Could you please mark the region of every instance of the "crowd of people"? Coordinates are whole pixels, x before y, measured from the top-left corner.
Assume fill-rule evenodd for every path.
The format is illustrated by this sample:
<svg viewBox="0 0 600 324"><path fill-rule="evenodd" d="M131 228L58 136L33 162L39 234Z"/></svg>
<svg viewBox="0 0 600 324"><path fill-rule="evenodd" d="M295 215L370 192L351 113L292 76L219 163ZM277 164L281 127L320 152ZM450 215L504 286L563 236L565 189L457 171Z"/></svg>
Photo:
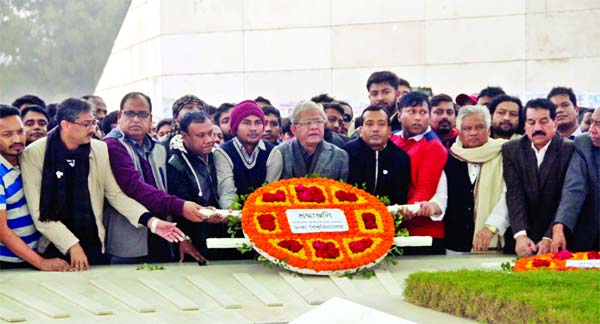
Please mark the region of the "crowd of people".
<svg viewBox="0 0 600 324"><path fill-rule="evenodd" d="M287 119L264 97L213 107L194 95L184 95L172 104L172 118L152 124L153 100L144 93L130 92L123 97L118 110L110 113L101 97L89 95L49 105L34 95L21 96L10 105L0 105L0 269L27 267L55 271L78 271L90 269L90 265L235 259L244 257L235 249L207 249L206 238L229 236L227 220L214 210L238 208L240 198L267 183L281 179L316 176L345 181L398 205L417 204L418 210L401 209L403 224L412 236L432 236L432 246L405 248L405 254L457 254L495 251L526 256L565 249L576 251L599 250L600 227L600 109L579 108L573 90L562 86L551 89L546 98L535 98L523 104L519 98L508 95L499 87L486 87L476 96L461 94L455 98L442 94L428 95L411 89L409 82L386 70L372 73L365 84L370 104L357 117L348 103L325 94L298 102Z"/></svg>

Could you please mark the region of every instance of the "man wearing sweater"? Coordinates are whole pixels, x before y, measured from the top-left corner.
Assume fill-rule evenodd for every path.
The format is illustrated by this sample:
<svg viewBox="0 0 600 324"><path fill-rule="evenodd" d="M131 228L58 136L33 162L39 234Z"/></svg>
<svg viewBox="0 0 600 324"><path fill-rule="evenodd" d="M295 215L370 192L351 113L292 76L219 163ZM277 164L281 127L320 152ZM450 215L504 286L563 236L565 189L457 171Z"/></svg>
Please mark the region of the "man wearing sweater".
<svg viewBox="0 0 600 324"><path fill-rule="evenodd" d="M239 103L232 110L230 118L230 126L231 132L235 137L225 143L215 150L214 156L217 173L219 200L220 207L224 209L230 208L232 203L236 202L235 195L247 195L260 187L265 183L266 169L266 162L269 155L274 146L262 140L265 122L265 116L263 110L253 101L247 100Z"/></svg>
<svg viewBox="0 0 600 324"><path fill-rule="evenodd" d="M447 152L438 138L429 126L429 100L425 94L418 92L412 92L403 96L399 103L399 116L403 130L391 136L390 140L410 156L411 180L408 193L408 203L412 204L430 201L436 192L447 157ZM431 236L433 240L432 247L425 249L406 249L406 253L444 254L444 224L439 218L421 212L415 217L405 212L406 226L412 236Z"/></svg>
<svg viewBox="0 0 600 324"><path fill-rule="evenodd" d="M193 222L200 222L204 220L204 216L200 212L201 206L194 202L181 199L167 193L167 179L166 161L167 155L165 147L156 143L149 134L152 116L152 104L150 98L143 93L133 92L125 95L121 101L118 117L118 127L112 130L104 139L108 147L111 167L116 180L123 192L140 203L156 216L166 220L174 216L182 216ZM107 229L106 249L111 263L167 262L173 259L169 246L166 242L148 234L148 230L144 228L136 228L130 224L109 204L104 211L104 223ZM188 243L183 242L179 246L183 250Z"/></svg>

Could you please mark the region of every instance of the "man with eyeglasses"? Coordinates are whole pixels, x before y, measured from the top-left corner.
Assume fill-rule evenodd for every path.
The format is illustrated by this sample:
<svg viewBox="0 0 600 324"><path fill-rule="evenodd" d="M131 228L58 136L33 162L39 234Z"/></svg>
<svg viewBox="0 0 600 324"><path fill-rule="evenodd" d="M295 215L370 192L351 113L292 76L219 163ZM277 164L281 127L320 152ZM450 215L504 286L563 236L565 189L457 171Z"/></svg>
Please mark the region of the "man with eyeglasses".
<svg viewBox="0 0 600 324"><path fill-rule="evenodd" d="M23 122L26 135L26 145L30 144L37 140L46 136L48 131L47 129L49 122L49 118L48 114L44 108L37 106L33 105L25 108L21 111L21 118Z"/></svg>
<svg viewBox="0 0 600 324"><path fill-rule="evenodd" d="M448 157L448 153L429 125L430 105L427 95L419 92L410 92L403 96L398 105L398 117L402 125L402 130L391 136L390 140L410 156L411 180L408 193L408 204L421 203L421 210L414 214L404 210L405 223L410 234L414 236L431 236L433 240L432 246L424 248L408 248L404 250L409 254L444 254L444 223L439 215L434 215L431 211L429 202L437 192L444 166ZM442 210L441 205L438 201L434 201Z"/></svg>
<svg viewBox="0 0 600 324"><path fill-rule="evenodd" d="M334 145L323 140L326 115L319 105L311 101L301 101L295 107L290 117L291 123L291 130L295 137L294 139L281 144L272 151L267 162L267 170L266 181L271 182L281 179L285 179L317 174L321 177L347 181L348 172L348 153Z"/></svg>
<svg viewBox="0 0 600 324"><path fill-rule="evenodd" d="M571 251L598 251L600 235L600 108L596 108L591 118L591 125L588 132L575 138L575 149L566 174L560 202L554 222L551 249L553 253L568 247Z"/></svg>
<svg viewBox="0 0 600 324"><path fill-rule="evenodd" d="M150 212L136 201L126 196L119 187L112 173L107 147L104 142L92 139L95 123L90 104L82 99L70 98L60 103L56 116L59 126L51 131L48 136L33 143L23 152L22 166L24 192L35 226L44 237L39 244L39 249L48 258L58 257L70 260L71 267L77 271L90 269L90 265L106 263L105 248L105 229L102 219L105 199L135 227L147 226L152 232L171 242L177 242L185 236L174 224L152 216Z"/></svg>
<svg viewBox="0 0 600 324"><path fill-rule="evenodd" d="M175 196L167 194L167 155L165 147L157 144L149 134L152 117L152 103L148 96L139 92L132 92L125 95L121 101L118 117L118 126L109 133L104 140L108 147L112 171L118 184L125 194L137 201L159 218L166 220L172 217L183 217L193 222L202 222L206 218L200 213L201 205L191 201L186 201ZM161 262L172 261L173 257L167 243L149 234L147 229L134 227L110 205L104 211L104 220L107 227L106 248L110 263L128 263ZM190 253L191 247L188 242L183 242L178 246L182 252Z"/></svg>

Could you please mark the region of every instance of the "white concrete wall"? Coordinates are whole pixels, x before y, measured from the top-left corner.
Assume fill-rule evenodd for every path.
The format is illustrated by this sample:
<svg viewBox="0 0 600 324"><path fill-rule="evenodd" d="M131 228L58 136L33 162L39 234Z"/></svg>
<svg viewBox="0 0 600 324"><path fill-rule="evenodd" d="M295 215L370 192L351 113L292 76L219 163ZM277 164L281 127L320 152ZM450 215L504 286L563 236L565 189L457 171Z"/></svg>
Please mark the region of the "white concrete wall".
<svg viewBox="0 0 600 324"><path fill-rule="evenodd" d="M545 94L554 85L572 86L580 95L581 106L600 105L600 31L596 24L600 19L600 0L505 0L414 0L408 1L370 0L133 0L96 91L106 99L111 109L116 109L121 97L128 91L145 91L153 98L155 105L168 110L173 100L186 93L193 93L215 106L223 102L234 102L262 95L284 109L323 91L349 101L358 109L367 103L366 80L373 71L387 69L410 81L413 86L431 86L434 92L455 95L462 92L473 93L488 85L501 85L507 92L525 97Z"/></svg>

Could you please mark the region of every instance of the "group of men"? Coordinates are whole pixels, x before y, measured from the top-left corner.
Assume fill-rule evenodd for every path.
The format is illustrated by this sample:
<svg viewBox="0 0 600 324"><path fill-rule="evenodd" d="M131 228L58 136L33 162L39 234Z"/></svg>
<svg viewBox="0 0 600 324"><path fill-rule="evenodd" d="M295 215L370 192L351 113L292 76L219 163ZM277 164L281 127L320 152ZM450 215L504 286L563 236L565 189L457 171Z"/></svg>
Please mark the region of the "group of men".
<svg viewBox="0 0 600 324"><path fill-rule="evenodd" d="M523 106L520 100L492 86L481 91L478 97L461 94L456 99L444 94L430 96L411 90L409 83L388 71L374 72L366 82L370 105L363 110L354 126L352 107L325 94L297 103L286 122L268 100L262 97L213 108L194 95L186 95L172 103L173 118L155 129L162 137L158 142L152 134L152 100L141 92L128 93L122 98L114 126L99 134L96 121L107 114L100 97L70 98L60 103L52 117L40 102L0 106L0 268L33 267L43 270L84 270L95 264L107 264L241 258L237 251L206 248L206 238L228 236L226 220L213 210L236 208L241 198L268 182L315 175L348 182L399 205L418 204L418 210L401 209L403 224L413 236L432 236L432 246L406 248L406 254L458 254L493 250L528 255L568 248L574 250L598 250L600 223L600 109L592 112L586 134L579 125L577 101L571 88L553 88L545 99L532 99Z"/></svg>

